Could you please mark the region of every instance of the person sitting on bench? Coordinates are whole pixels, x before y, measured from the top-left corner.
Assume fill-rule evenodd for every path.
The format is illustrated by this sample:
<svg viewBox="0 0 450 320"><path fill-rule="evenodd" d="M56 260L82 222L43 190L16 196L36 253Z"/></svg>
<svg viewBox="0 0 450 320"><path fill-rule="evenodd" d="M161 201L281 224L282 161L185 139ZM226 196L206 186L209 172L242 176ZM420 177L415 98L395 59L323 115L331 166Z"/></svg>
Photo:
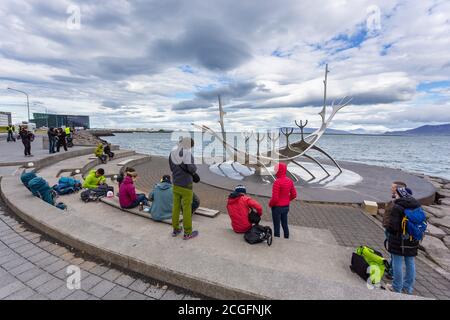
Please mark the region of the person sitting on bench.
<svg viewBox="0 0 450 320"><path fill-rule="evenodd" d="M104 169L100 168L97 170L91 170L86 178L83 183L83 188L90 189L94 189L98 188L98 186L105 183L106 179L104 176L105 172Z"/></svg>
<svg viewBox="0 0 450 320"><path fill-rule="evenodd" d="M151 207L147 210L151 215L153 220L160 221L172 218L173 198L173 190L170 175L165 175L161 178L160 183L156 184L153 190L149 195L149 200L152 201ZM192 209L192 214L199 208L200 204L200 200L194 192L193 196Z"/></svg>
<svg viewBox="0 0 450 320"><path fill-rule="evenodd" d="M141 202L144 206L148 206L148 201L147 197L143 194L136 194L136 190L134 184L138 176L136 172L132 172L128 171L123 181L120 185L119 194L119 200L121 208L128 209L137 208Z"/></svg>
<svg viewBox="0 0 450 320"><path fill-rule="evenodd" d="M108 156L110 161L114 156L114 152L111 151L111 145L110 143L106 143L104 147L104 154Z"/></svg>
<svg viewBox="0 0 450 320"><path fill-rule="evenodd" d="M104 148L102 143L99 143L95 151L95 155L104 165L107 161L107 155L104 154Z"/></svg>

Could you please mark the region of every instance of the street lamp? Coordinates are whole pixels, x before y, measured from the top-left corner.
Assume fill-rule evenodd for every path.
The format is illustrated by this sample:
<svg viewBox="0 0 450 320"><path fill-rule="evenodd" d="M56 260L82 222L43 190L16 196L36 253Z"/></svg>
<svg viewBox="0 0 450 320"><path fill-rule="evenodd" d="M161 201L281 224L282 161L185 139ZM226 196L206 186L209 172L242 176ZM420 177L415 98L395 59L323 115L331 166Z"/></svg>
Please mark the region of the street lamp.
<svg viewBox="0 0 450 320"><path fill-rule="evenodd" d="M28 123L30 123L30 114L29 101L29 97L27 93L23 91L15 89L9 87L6 89L19 92L25 94L27 98L27 102L28 114Z"/></svg>

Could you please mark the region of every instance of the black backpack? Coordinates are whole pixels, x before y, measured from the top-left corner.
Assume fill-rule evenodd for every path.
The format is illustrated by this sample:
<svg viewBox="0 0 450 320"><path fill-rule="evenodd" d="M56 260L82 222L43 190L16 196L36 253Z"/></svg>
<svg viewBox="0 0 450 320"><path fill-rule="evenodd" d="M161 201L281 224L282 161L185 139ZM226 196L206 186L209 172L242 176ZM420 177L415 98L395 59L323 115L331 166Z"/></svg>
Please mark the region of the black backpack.
<svg viewBox="0 0 450 320"><path fill-rule="evenodd" d="M97 201L101 198L107 196L108 191L112 191L114 194L114 190L113 186L104 185L100 185L98 188L94 189L88 189L81 192L80 196L82 201L87 202L93 201Z"/></svg>
<svg viewBox="0 0 450 320"><path fill-rule="evenodd" d="M99 198L107 196L107 193L110 191L114 193L114 188L113 186L109 186L105 184L101 185L99 185L98 188L92 190Z"/></svg>
<svg viewBox="0 0 450 320"><path fill-rule="evenodd" d="M267 241L268 246L271 246L272 242L272 230L270 227L266 226L254 225L251 229L244 234L244 239L250 244L256 244L265 241Z"/></svg>
<svg viewBox="0 0 450 320"><path fill-rule="evenodd" d="M93 190L89 189L82 191L80 195L82 201L87 202L93 201L97 201L99 199L97 198L96 198L94 193Z"/></svg>
<svg viewBox="0 0 450 320"><path fill-rule="evenodd" d="M261 218L258 214L254 209L251 209L251 210L248 216L249 220L249 221L253 226L253 224L258 225L261 219Z"/></svg>

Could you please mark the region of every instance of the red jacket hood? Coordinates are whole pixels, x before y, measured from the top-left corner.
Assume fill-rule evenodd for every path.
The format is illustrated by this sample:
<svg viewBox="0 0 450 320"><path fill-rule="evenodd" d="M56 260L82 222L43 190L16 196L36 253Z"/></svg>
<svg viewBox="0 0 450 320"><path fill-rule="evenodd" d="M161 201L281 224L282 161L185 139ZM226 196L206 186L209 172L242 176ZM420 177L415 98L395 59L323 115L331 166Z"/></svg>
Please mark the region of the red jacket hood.
<svg viewBox="0 0 450 320"><path fill-rule="evenodd" d="M275 168L277 170L276 173L276 177L279 178L285 177L287 172L287 167L285 163L278 163Z"/></svg>

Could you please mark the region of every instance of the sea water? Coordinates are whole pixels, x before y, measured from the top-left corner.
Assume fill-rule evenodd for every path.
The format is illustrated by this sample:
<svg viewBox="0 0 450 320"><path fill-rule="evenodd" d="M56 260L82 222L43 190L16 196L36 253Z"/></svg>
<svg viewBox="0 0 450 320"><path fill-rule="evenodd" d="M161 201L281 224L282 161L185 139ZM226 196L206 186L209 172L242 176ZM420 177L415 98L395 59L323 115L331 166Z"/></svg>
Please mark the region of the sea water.
<svg viewBox="0 0 450 320"><path fill-rule="evenodd" d="M317 145L338 161L349 161L401 169L408 171L450 179L450 136L395 136L373 135L323 135ZM140 153L163 156L167 156L176 144L176 140L171 133L118 133L111 137L105 137L106 140L125 149L132 149ZM300 134L291 134L290 143L300 140ZM322 158L319 153L312 151L311 154L318 158ZM253 144L249 150L255 152ZM286 143L282 138L281 146Z"/></svg>

